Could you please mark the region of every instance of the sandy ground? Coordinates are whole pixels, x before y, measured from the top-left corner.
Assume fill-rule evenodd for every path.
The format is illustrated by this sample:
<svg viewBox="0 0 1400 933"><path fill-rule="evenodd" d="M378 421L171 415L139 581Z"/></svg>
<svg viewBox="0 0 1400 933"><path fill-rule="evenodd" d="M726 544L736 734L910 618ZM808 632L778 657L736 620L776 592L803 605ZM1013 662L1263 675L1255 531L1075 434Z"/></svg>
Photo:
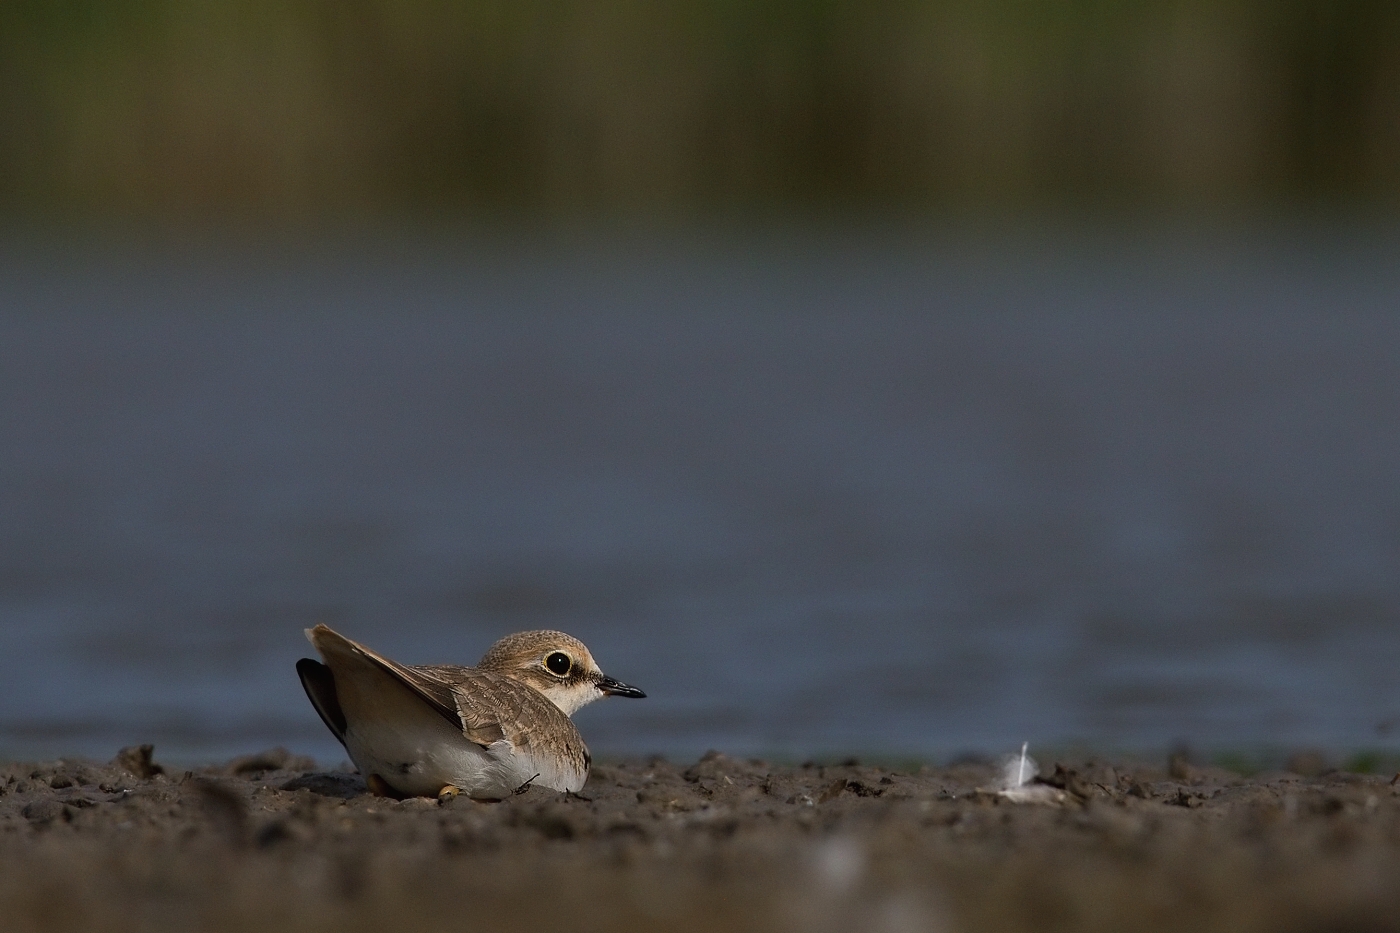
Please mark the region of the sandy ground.
<svg viewBox="0 0 1400 933"><path fill-rule="evenodd" d="M276 750L191 772L160 772L136 749L107 764L73 761L0 764L0 927L7 931L313 931L560 930L634 933L647 930L904 931L1285 931L1339 933L1400 930L1400 795L1388 778L1333 772L1309 778L1285 772L1243 777L1213 769L1066 761L1053 776L1059 804L1016 803L978 789L996 783L991 764L900 770L855 764L778 766L711 753L694 764L645 759L598 765L580 797L533 789L505 802L390 800L369 796L356 774L316 771L313 763Z"/></svg>

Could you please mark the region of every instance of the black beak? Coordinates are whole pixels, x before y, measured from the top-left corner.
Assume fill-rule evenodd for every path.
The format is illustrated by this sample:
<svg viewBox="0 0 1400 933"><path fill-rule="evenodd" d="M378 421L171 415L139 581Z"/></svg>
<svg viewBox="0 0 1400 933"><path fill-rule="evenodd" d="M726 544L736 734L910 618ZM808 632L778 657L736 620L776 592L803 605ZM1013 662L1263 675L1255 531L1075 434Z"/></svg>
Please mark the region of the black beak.
<svg viewBox="0 0 1400 933"><path fill-rule="evenodd" d="M646 698L645 692L638 688L620 682L611 677L604 675L597 682L598 689L605 694L615 696L631 698Z"/></svg>

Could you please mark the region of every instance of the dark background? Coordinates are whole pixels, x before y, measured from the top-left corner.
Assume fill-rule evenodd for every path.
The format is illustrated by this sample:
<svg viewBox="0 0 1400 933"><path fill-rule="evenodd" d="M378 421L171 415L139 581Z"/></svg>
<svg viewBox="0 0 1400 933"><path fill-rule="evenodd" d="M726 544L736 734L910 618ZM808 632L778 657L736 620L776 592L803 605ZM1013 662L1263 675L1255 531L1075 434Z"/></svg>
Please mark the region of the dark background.
<svg viewBox="0 0 1400 933"><path fill-rule="evenodd" d="M313 224L622 217L679 220L720 216L883 214L1154 211L1212 215L1339 207L1389 215L1400 201L1400 9L1381 0L1223 0L1151 3L1110 0L998 0L938 3L822 0L591 3L551 0L182 3L18 0L0 9L0 210L21 218Z"/></svg>

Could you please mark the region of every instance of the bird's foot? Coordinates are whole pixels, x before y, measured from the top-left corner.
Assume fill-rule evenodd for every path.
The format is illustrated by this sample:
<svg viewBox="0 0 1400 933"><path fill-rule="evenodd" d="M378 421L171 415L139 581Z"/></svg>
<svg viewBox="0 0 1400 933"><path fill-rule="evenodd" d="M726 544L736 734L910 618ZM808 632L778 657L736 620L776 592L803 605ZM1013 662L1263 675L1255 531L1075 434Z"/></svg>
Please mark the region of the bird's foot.
<svg viewBox="0 0 1400 933"><path fill-rule="evenodd" d="M541 775L538 773L514 790L514 795L519 795L525 793L530 787L535 779L536 779Z"/></svg>
<svg viewBox="0 0 1400 933"><path fill-rule="evenodd" d="M377 797L395 797L397 796L385 780L376 773L371 773L366 778L366 783L367 787L372 794Z"/></svg>

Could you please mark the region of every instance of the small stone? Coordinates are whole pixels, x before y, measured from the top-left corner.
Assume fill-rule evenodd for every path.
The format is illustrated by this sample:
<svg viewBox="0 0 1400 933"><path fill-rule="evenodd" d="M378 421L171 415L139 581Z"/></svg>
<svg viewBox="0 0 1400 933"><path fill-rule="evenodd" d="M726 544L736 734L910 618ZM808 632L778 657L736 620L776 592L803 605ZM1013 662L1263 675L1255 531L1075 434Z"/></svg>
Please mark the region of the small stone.
<svg viewBox="0 0 1400 933"><path fill-rule="evenodd" d="M121 749L111 763L143 779L150 779L158 775L164 774L165 769L153 761L153 745L148 743L143 745L126 747Z"/></svg>

